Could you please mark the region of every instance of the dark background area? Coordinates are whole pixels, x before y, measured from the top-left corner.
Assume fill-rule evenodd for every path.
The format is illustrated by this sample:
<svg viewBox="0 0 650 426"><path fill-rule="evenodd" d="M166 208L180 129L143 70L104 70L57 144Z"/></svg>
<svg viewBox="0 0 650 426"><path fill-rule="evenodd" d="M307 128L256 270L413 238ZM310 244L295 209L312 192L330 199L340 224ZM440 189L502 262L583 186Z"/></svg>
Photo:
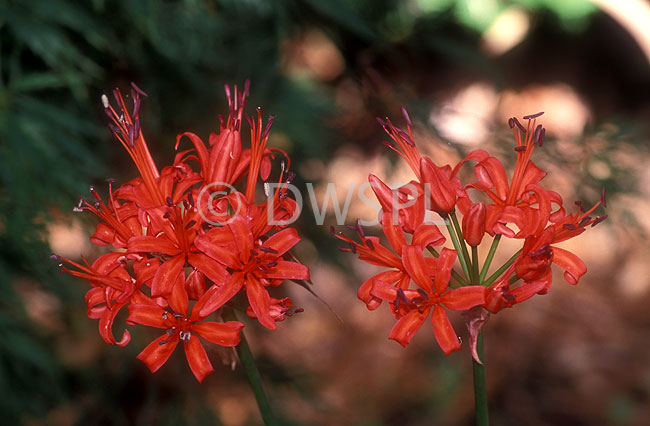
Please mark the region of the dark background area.
<svg viewBox="0 0 650 426"><path fill-rule="evenodd" d="M252 425L262 423L242 371L223 365L201 385L195 382L180 351L154 376L135 357L151 338L147 330L135 329L133 341L125 348L106 346L98 335L96 321L86 318L85 281L60 275L49 253L93 259L101 252L87 241L97 221L71 211L92 184L106 192L106 177L122 183L136 176L135 167L108 131L99 96L133 81L149 94L141 108L142 127L159 167L173 161L175 135L188 130L204 137L218 128L217 114L228 111L222 86L251 80L250 110L260 104L265 114L277 114L270 144L289 151L300 188L310 181L321 190L328 181L337 185L362 184L370 171L386 179L405 177L396 156L380 143L385 138L374 117L388 115L401 124L400 105L406 105L414 119L418 146L440 164L456 161L473 148L510 155L512 144L505 127L507 118L544 110L549 139L539 154L539 164L550 172L547 183L570 200L598 201L602 185L609 192L609 222L585 234L570 246L590 268L578 287L569 287L558 274L551 292L491 318L485 332L489 400L493 425L645 425L650 414L650 283L649 210L650 12L642 7L628 22L586 0L443 0L376 1L310 0L256 1L0 0L0 363L0 423L32 425ZM388 312L368 312L356 296L356 289L373 272L337 250L327 231L334 216L318 227L307 210L299 220L302 260L311 267L316 291L343 321L298 286L291 287L291 298L306 310L270 332L249 321L246 329L273 404L286 425L464 425L472 423L471 363L467 348L446 358L424 328L406 350L386 338L392 322ZM626 5L646 2L601 0L597 3L623 12ZM634 20L647 30L645 34L634 33ZM462 317L453 318L462 331Z"/></svg>

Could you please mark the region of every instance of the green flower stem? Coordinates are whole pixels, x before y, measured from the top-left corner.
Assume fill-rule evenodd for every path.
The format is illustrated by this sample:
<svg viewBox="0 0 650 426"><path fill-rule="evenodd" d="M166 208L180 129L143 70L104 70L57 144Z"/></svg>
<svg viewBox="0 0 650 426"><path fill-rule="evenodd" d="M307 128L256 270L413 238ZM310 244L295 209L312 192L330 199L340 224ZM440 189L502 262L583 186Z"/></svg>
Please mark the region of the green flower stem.
<svg viewBox="0 0 650 426"><path fill-rule="evenodd" d="M264 390L260 374L249 346L242 330L241 335L241 342L236 348L240 361L243 367L254 395L263 420L266 426L274 426L278 424L274 416L266 394ZM228 308L224 308L224 318L228 320L237 321L237 317L233 309Z"/></svg>
<svg viewBox="0 0 650 426"><path fill-rule="evenodd" d="M515 261L522 251L522 249L520 249L502 266L489 277L486 281L482 283L484 286L488 286L494 282L502 273L506 271L506 269L510 267L514 261Z"/></svg>
<svg viewBox="0 0 650 426"><path fill-rule="evenodd" d="M450 222L447 217L445 221L450 237L455 248L458 254L458 258L466 278L466 279L470 279L470 273L468 264L469 262L469 256L463 239L462 244L462 248L456 235L454 228ZM451 213L452 218L456 224L458 219L455 219L455 213ZM462 238L462 233L457 234Z"/></svg>
<svg viewBox="0 0 650 426"><path fill-rule="evenodd" d="M471 284L474 285L478 285L480 284L479 275L479 266L478 249L475 245L471 247L472 251L472 261L471 280Z"/></svg>
<svg viewBox="0 0 650 426"><path fill-rule="evenodd" d="M495 253L501 238L501 234L497 234L494 238L484 264L481 270L479 282L482 283L484 282L488 272Z"/></svg>
<svg viewBox="0 0 650 426"><path fill-rule="evenodd" d="M452 278L457 282L455 283L450 283L450 287L455 288L457 288L461 286L465 286L469 285L469 282L465 279L456 271L452 269L451 274L452 274ZM427 247L427 248L432 255L437 258L440 256L440 255L435 248L428 246Z"/></svg>
<svg viewBox="0 0 650 426"><path fill-rule="evenodd" d="M476 426L489 426L488 410L486 386L485 369L484 364L479 364L473 358L473 379L474 389L475 411L475 422ZM478 356L481 361L484 361L483 354L483 339L482 332L479 332L477 339L477 350Z"/></svg>

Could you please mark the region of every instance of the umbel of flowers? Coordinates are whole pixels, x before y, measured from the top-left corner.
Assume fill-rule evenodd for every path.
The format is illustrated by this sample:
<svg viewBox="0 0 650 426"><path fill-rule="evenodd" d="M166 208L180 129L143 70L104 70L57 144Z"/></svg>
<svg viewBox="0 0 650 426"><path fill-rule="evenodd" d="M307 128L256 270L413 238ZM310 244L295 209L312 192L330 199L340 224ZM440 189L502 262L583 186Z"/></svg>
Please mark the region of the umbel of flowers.
<svg viewBox="0 0 650 426"><path fill-rule="evenodd" d="M413 139L410 119L406 110L402 109L407 131L394 126L389 119L378 121L393 141L385 143L408 163L416 179L398 188L390 188L374 175L369 174L369 180L381 206L380 219L387 246L383 245L378 237L367 236L360 225L349 226L358 236L354 239L331 228L331 233L347 244L340 249L356 253L364 262L385 267L383 271L365 281L358 290L358 296L372 311L386 303L397 321L388 336L406 347L416 332L430 318L435 338L445 355L461 348L461 343L447 315L448 310L467 311L472 353L477 363L481 363L476 347L478 333L488 316L549 291L552 281L551 265L555 264L564 270L564 279L574 285L586 272L586 266L577 255L555 245L574 237L604 220L607 216L593 216L592 212L599 206L606 206L603 190L600 202L586 210L580 201L568 212L560 195L542 186L541 182L546 174L530 159L536 148L543 145L545 130L536 120L542 113L525 116L526 126L515 117L507 121L514 134L516 163L510 177L501 162L484 150L472 151L459 164L439 166L431 159L420 154ZM519 241L520 247L504 265L494 269L491 264L499 243L503 237ZM435 212L444 222L452 247L444 247L447 239L434 222L425 220L426 212ZM474 180L462 183L458 176L460 168L474 164ZM488 253L479 259L478 247L485 238L493 238Z"/></svg>
<svg viewBox="0 0 650 426"><path fill-rule="evenodd" d="M294 176L288 171L289 159L282 150L267 147L273 116L264 123L259 107L253 118L244 112L249 91L247 82L243 91L225 86L229 107L227 119L220 117L219 131L210 135L206 145L196 134L184 133L177 137L176 148L189 139L188 149L178 152L172 164L160 169L154 163L140 127L139 113L142 90L132 83L130 108L118 88L113 92L116 108L102 95L103 106L112 123L108 126L136 165L140 176L116 188L109 179L107 201L92 187L93 201L81 200L75 211L90 211L101 219L90 241L111 250L91 263L84 260L80 263L54 255L63 270L89 281L91 288L86 295L89 318L99 319L99 332L104 342L122 346L129 343L130 334L127 328L118 341L112 330L117 315L124 307L128 309L127 325L140 325L160 329L160 335L137 356L154 372L162 366L181 341L192 372L199 382L214 370L201 341L232 348L240 343L241 321L222 321L222 310L237 297L239 307L245 307L247 315L269 329L276 329L276 323L298 311L289 298L276 299L270 296L267 287L281 285L286 279L309 280L308 267L294 261L287 252L301 240L296 230L285 225L297 207L295 201L287 197L286 186ZM270 186L272 158L283 157L279 174ZM262 201L256 200L256 191L263 184L267 196ZM242 133L250 135L250 148L243 149Z"/></svg>

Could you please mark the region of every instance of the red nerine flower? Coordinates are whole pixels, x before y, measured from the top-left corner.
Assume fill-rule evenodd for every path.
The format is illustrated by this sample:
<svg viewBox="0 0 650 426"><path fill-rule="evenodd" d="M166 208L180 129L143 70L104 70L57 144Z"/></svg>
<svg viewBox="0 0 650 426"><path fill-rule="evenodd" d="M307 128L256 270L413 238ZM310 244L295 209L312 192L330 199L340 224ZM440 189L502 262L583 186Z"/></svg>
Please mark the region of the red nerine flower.
<svg viewBox="0 0 650 426"><path fill-rule="evenodd" d="M485 303L485 288L481 286L468 286L455 289L448 289L452 268L456 260L456 251L443 248L439 258L435 259L434 266L435 272L432 277L430 264L423 255L421 246L405 246L403 252L403 262L411 278L418 286L416 290L396 288L387 283L376 279L371 292L374 296L390 303L392 311L398 319L390 334L389 338L396 341L405 347L409 344L416 331L422 326L427 317L431 314L434 335L445 355L461 348L460 342L448 318L445 308L453 310L466 310Z"/></svg>
<svg viewBox="0 0 650 426"><path fill-rule="evenodd" d="M174 285L173 293L168 300L169 307L164 309L139 292L129 306L129 315L126 321L131 324L140 324L165 330L164 334L149 344L137 357L149 367L151 372L155 372L165 363L180 341L182 341L188 363L196 379L200 382L209 374L214 371L211 363L198 337L199 336L212 343L222 346L230 347L239 345L240 339L240 332L245 325L237 321L229 321L225 323L219 323L211 321L202 321L205 317L198 312L205 300L201 298L188 314L188 297L183 279L178 279Z"/></svg>

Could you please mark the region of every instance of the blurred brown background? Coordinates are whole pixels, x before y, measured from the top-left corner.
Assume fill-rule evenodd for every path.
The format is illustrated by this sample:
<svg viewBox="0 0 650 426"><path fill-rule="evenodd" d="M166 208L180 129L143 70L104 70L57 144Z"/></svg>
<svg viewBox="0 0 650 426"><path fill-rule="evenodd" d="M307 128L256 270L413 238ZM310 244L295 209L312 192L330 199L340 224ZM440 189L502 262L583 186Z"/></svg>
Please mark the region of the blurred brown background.
<svg viewBox="0 0 650 426"><path fill-rule="evenodd" d="M588 273L575 288L556 275L551 292L493 316L485 328L485 354L492 425L646 425L650 416L650 249L648 245L650 196L650 6L643 0L499 0L317 1L313 0L133 2L122 0L5 2L0 2L0 246L0 411L8 425L256 425L262 423L241 369L223 366L199 385L191 375L181 350L154 376L135 357L150 340L149 330L135 329L133 341L124 349L103 344L93 321L86 318L83 296L88 283L58 273L46 260L50 251L75 258L100 254L87 240L96 223L93 217L73 215L71 209L92 183L103 189L108 176L123 182L135 176L135 168L105 129L99 96L132 80L150 94L142 107L142 126L159 165L172 161L175 134L190 130L204 137L217 126L216 115L227 111L222 86L252 79L251 106L278 115L270 143L290 152L299 188L312 181L321 200L328 182L335 183L342 206L348 189L364 183L370 171L391 184L410 180L409 170L380 142L387 139L373 117L387 115L402 125L399 107L405 105L413 118L417 146L439 164L456 162L472 149L486 149L512 165L512 139L505 120L545 110L546 144L535 153L538 165L549 172L544 185L561 193L567 205L580 198L589 206L600 199L600 187L608 189L608 221L566 244L588 265ZM376 270L338 250L327 229L337 221L331 207L324 226L317 226L308 205L297 224L304 238L296 253L312 270L315 291L337 313L296 285L284 284L293 301L306 309L270 332L249 321L246 330L276 411L286 425L471 425L473 405L469 349L444 357L426 325L406 350L386 338L394 321L386 309L370 312L356 298L356 288ZM372 211L354 199L347 221L372 218ZM467 339L461 315L452 317L463 340ZM503 243L499 255L506 259L513 252Z"/></svg>

